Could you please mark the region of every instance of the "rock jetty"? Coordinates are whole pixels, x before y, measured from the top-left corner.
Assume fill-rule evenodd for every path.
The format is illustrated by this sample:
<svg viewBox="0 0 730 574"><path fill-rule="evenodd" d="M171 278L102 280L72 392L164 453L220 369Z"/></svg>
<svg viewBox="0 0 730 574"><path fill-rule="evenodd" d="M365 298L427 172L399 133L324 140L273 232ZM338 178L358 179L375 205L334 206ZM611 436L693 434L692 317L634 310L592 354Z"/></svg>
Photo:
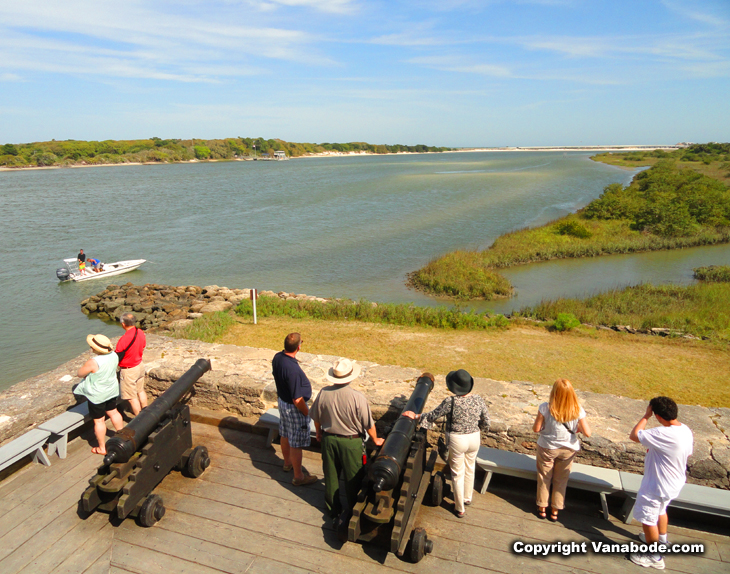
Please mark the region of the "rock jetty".
<svg viewBox="0 0 730 574"><path fill-rule="evenodd" d="M184 340L150 334L144 356L147 392L154 398L165 390L200 358L210 358L214 369L205 374L195 386L190 401L192 407L226 413L254 425L261 414L276 404L276 392L271 369L274 350ZM592 426L593 436L582 441L583 447L578 456L579 462L638 473L643 472L644 448L628 439L629 433L646 409L645 401L589 392L577 391ZM539 404L548 400L551 387L522 381L501 381L476 377L474 392L484 397L489 407L492 424L488 431L482 434L482 444L506 450L535 454L537 436L531 429ZM75 403L70 387L79 380L75 375L78 369L93 353L88 352L50 372L17 384L0 394L0 441L11 439L63 411ZM693 456L689 459L689 482L730 489L730 409L680 405L680 419L692 429L695 439ZM360 361L362 374L352 385L365 394L372 408L380 436L389 431L411 393L421 372L415 369ZM328 383L324 375L337 357L300 352L298 358L316 393ZM444 374L437 374L435 387L428 400L426 410L434 409L447 395ZM429 442L436 444L436 432L429 432Z"/></svg>
<svg viewBox="0 0 730 574"><path fill-rule="evenodd" d="M208 313L228 310L238 305L242 300L250 298L250 289L233 289L211 285L203 287L195 286L175 286L152 284L137 286L130 283L122 285L110 285L103 291L81 301L81 309L84 314L93 315L100 320L117 322L123 313L132 312L137 320L137 326L145 330L166 329L174 330L188 325L196 318ZM259 291L260 296L278 297L284 299L313 300L326 303L326 299L307 295L268 291Z"/></svg>

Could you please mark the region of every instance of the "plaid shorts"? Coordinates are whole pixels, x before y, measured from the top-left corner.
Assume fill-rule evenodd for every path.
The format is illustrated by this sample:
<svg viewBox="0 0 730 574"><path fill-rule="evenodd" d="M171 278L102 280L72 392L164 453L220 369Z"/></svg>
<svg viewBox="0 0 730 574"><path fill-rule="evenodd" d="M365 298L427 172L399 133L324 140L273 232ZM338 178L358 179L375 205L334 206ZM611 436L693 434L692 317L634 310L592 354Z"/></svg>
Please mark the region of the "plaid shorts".
<svg viewBox="0 0 730 574"><path fill-rule="evenodd" d="M283 401L279 397L278 405L280 416L279 435L288 439L290 447L297 448L302 448L310 446L311 441L310 430L310 421L309 417L302 414L294 404L290 404Z"/></svg>

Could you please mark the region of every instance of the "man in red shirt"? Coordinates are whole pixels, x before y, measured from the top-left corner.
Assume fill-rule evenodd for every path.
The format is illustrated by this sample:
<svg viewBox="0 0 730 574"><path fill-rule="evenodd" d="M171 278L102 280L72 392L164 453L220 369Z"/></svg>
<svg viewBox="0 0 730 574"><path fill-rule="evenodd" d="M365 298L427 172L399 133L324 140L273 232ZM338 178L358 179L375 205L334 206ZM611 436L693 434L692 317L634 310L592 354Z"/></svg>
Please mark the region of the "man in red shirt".
<svg viewBox="0 0 730 574"><path fill-rule="evenodd" d="M134 414L137 415L142 409L147 407L147 397L144 389L145 375L145 369L141 359L146 345L145 332L135 326L136 319L133 313L126 313L121 316L120 321L125 332L117 343L115 351L119 356L121 400L128 400Z"/></svg>

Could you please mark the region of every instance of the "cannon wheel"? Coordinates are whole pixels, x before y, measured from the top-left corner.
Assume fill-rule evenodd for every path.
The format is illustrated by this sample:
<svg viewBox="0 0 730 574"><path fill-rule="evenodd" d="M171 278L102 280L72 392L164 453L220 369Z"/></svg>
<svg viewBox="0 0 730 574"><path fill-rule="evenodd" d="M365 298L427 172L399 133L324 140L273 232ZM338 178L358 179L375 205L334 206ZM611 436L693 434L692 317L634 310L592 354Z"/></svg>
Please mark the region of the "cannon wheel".
<svg viewBox="0 0 730 574"><path fill-rule="evenodd" d="M165 513L165 509L162 498L158 495L153 495L148 496L141 506L138 517L140 525L144 527L151 527L163 517Z"/></svg>
<svg viewBox="0 0 730 574"><path fill-rule="evenodd" d="M426 530L422 528L415 528L412 534L410 558L413 563L417 563L427 554L432 552L433 548L433 541L428 539Z"/></svg>
<svg viewBox="0 0 730 574"><path fill-rule="evenodd" d="M210 460L207 448L204 446L196 446L193 450L188 459L186 470L188 475L193 478L197 478L203 474L210 464Z"/></svg>
<svg viewBox="0 0 730 574"><path fill-rule="evenodd" d="M444 491L444 478L442 473L438 472L433 475L431 487L431 502L432 506L437 507L441 505L443 499Z"/></svg>

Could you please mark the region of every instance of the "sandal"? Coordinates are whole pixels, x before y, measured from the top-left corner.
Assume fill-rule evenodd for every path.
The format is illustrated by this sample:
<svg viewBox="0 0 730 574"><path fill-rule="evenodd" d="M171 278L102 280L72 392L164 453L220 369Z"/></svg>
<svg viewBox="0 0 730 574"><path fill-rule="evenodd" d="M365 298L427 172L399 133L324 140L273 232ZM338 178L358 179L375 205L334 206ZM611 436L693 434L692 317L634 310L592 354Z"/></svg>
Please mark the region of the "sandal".
<svg viewBox="0 0 730 574"><path fill-rule="evenodd" d="M552 509L550 514L549 519L551 522L557 522L558 518L558 513L559 511L555 509Z"/></svg>
<svg viewBox="0 0 730 574"><path fill-rule="evenodd" d="M538 518L542 519L546 519L547 515L546 514L546 507L539 507L538 505L537 510L537 514Z"/></svg>

